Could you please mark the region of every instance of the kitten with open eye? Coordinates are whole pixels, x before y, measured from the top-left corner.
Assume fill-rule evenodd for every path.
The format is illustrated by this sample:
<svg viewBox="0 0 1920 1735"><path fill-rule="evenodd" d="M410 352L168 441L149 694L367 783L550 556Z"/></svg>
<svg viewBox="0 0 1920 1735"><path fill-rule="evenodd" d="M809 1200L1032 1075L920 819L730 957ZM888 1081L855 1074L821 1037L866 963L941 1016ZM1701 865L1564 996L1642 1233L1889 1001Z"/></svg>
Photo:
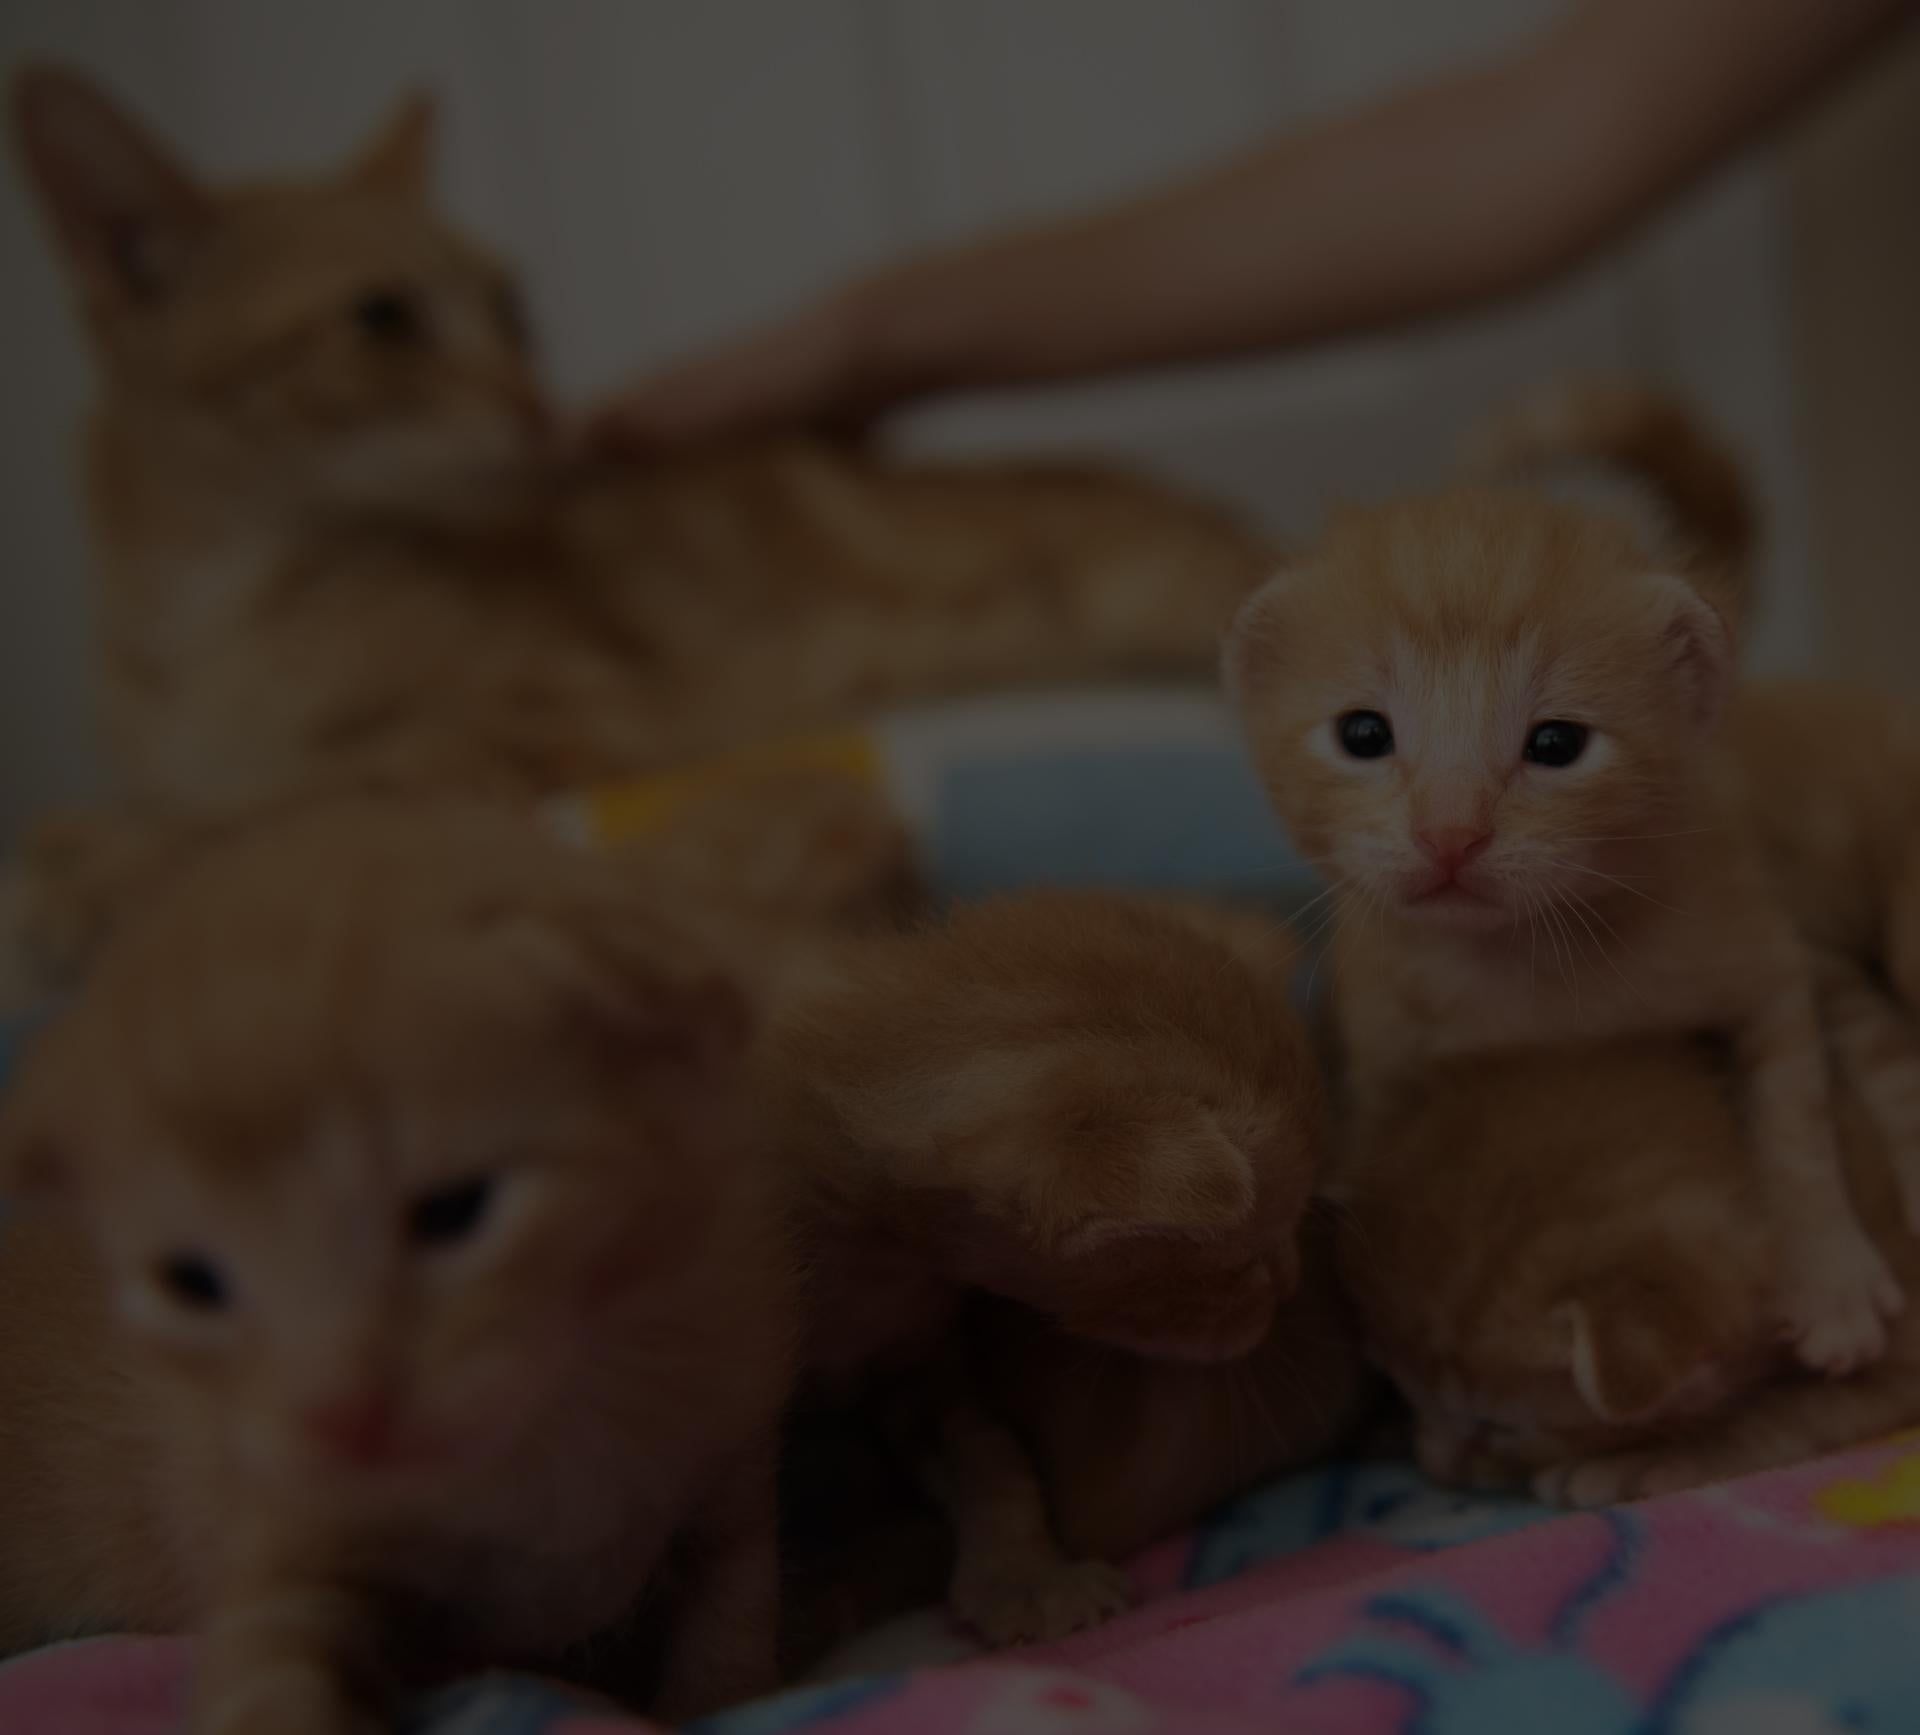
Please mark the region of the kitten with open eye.
<svg viewBox="0 0 1920 1735"><path fill-rule="evenodd" d="M1045 892L981 903L924 932L841 948L831 969L793 994L775 1022L772 1058L778 1115L807 1184L816 1280L810 1365L818 1382L895 1374L895 1420L956 1532L949 1602L963 1623L997 1643L1058 1637L1121 1606L1125 1586L1099 1559L1125 1556L1263 1477L1334 1448L1369 1391L1324 1255L1325 1226L1308 1205L1321 1160L1321 1084L1301 1020L1288 1000L1292 939L1266 919L1165 900ZM965 1309L969 1289L998 1299Z"/></svg>
<svg viewBox="0 0 1920 1735"><path fill-rule="evenodd" d="M776 1619L771 1451L792 1362L792 1258L763 1142L742 1105L743 1012L724 975L618 875L508 817L417 803L390 811L366 803L315 810L222 841L171 874L30 1054L0 1130L7 1175L48 1200L8 1225L0 1258L8 1330L0 1356L0 1650L96 1629L203 1630L194 1734L346 1735L387 1727L388 1696L411 1671L494 1662L608 1669L606 1684L681 1715L772 1685Z"/></svg>
<svg viewBox="0 0 1920 1735"><path fill-rule="evenodd" d="M1706 1045L1667 1037L1577 1049L1476 1056L1441 1063L1422 1092L1385 1117L1364 1160L1343 1176L1340 1260L1369 1348L1416 1409L1421 1463L1437 1480L1494 1486L1525 1483L1553 1501L1586 1507L1730 1479L1852 1446L1920 1419L1920 1323L1903 1317L1881 1362L1846 1379L1814 1379L1784 1360L1772 1329L1775 1248L1755 1192L1725 1058ZM1828 972L1822 1002L1834 1043L1838 1129L1851 1183L1892 1267L1908 1285L1920 1280L1920 1247L1899 1226L1896 1179L1870 1104L1877 1070L1904 1062L1897 1013L1881 990L1857 972Z"/></svg>
<svg viewBox="0 0 1920 1735"><path fill-rule="evenodd" d="M1230 639L1226 668L1252 750L1283 821L1333 886L1332 991L1359 1147L1370 1121L1444 1058L1664 1032L1721 1031L1733 1042L1761 1198L1780 1239L1782 1318L1804 1361L1835 1372L1878 1355L1902 1292L1853 1213L1834 1148L1825 1057L1815 1014L1813 964L1743 822L1718 725L1732 677L1732 634L1709 596L1728 596L1726 580L1664 565L1637 534L1606 514L1517 492L1486 488L1413 499L1335 518L1321 544L1249 602Z"/></svg>
<svg viewBox="0 0 1920 1735"><path fill-rule="evenodd" d="M431 112L417 102L339 175L222 189L207 185L101 92L72 74L40 68L17 80L12 111L19 156L67 272L99 366L100 399L87 436L87 493L100 570L97 615L110 747L128 794L158 809L225 807L324 785L404 782L537 796L624 777L771 734L824 725L908 699L1020 682L1206 668L1229 616L1270 558L1258 541L1216 511L1140 481L1050 467L897 465L796 437L601 471L556 463L512 278L500 262L442 220L430 201Z"/></svg>

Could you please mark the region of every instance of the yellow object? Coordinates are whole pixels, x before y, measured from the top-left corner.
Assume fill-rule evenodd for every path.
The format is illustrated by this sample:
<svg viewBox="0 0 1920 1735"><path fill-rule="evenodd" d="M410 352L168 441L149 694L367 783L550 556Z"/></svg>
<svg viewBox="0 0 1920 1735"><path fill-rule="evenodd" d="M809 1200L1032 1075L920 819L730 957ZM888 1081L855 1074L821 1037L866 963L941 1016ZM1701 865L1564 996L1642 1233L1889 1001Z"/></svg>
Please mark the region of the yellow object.
<svg viewBox="0 0 1920 1735"><path fill-rule="evenodd" d="M721 791L797 774L836 776L864 785L880 785L886 771L877 738L865 731L849 729L762 744L697 763L684 769L586 791L561 803L562 821L584 841L609 845L657 832L693 803Z"/></svg>
<svg viewBox="0 0 1920 1735"><path fill-rule="evenodd" d="M1814 1502L1822 1516L1850 1528L1868 1530L1920 1523L1920 1455L1911 1455L1895 1461L1874 1478L1840 1481L1820 1490ZM1908 1435L1912 1439L1920 1440L1920 1435Z"/></svg>

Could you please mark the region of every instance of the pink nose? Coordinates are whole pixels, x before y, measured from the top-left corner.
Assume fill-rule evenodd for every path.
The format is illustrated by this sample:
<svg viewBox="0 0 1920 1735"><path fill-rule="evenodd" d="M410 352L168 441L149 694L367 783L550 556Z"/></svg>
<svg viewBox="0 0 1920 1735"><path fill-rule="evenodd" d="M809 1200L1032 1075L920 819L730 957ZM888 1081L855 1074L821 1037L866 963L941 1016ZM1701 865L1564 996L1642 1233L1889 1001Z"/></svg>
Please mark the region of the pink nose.
<svg viewBox="0 0 1920 1735"><path fill-rule="evenodd" d="M391 1399L382 1392L363 1391L332 1399L308 1408L301 1419L311 1439L329 1453L351 1463L373 1463L386 1456L393 1442L395 1414Z"/></svg>
<svg viewBox="0 0 1920 1735"><path fill-rule="evenodd" d="M1438 826L1416 830L1415 839L1433 864L1451 879L1483 852L1492 840L1492 831L1471 826Z"/></svg>

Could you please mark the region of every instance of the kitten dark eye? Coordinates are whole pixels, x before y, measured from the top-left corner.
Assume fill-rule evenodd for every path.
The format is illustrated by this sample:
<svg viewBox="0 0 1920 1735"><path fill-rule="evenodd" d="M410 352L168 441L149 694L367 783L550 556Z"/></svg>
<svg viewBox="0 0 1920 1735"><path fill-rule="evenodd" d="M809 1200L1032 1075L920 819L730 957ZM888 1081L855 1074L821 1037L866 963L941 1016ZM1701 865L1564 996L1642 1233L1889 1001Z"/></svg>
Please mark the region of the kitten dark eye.
<svg viewBox="0 0 1920 1735"><path fill-rule="evenodd" d="M223 1311L229 1303L229 1290L226 1278L217 1265L203 1256L177 1253L160 1261L156 1274L160 1286L173 1301L189 1310L208 1313Z"/></svg>
<svg viewBox="0 0 1920 1735"><path fill-rule="evenodd" d="M1587 744L1590 732L1586 726L1568 721L1547 721L1535 726L1528 738L1524 752L1525 760L1550 768L1561 768L1572 764L1581 756Z"/></svg>
<svg viewBox="0 0 1920 1735"><path fill-rule="evenodd" d="M1372 711L1355 711L1343 715L1336 724L1338 739L1344 751L1350 756L1365 760L1381 758L1392 752L1394 743L1391 726L1382 714Z"/></svg>
<svg viewBox="0 0 1920 1735"><path fill-rule="evenodd" d="M410 1205L407 1215L407 1236L415 1245L433 1247L453 1245L471 1236L483 1222L492 1199L494 1184L490 1177L474 1177L424 1195Z"/></svg>
<svg viewBox="0 0 1920 1735"><path fill-rule="evenodd" d="M382 289L366 293L353 305L352 316L355 324L364 335L380 343L398 347L418 343L425 335L424 313L415 299L400 290Z"/></svg>

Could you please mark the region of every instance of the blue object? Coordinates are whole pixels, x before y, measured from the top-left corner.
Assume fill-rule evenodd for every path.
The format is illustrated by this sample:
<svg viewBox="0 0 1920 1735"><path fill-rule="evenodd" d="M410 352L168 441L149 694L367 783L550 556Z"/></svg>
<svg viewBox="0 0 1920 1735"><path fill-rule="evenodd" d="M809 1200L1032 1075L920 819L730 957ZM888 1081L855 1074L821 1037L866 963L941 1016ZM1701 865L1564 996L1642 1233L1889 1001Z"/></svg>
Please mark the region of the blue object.
<svg viewBox="0 0 1920 1735"><path fill-rule="evenodd" d="M962 899L1034 886L1127 888L1297 902L1314 891L1314 875L1288 844L1244 752L1204 745L1132 746L1110 749L1084 747L965 762L946 767L939 780L930 845L932 874L940 893Z"/></svg>

